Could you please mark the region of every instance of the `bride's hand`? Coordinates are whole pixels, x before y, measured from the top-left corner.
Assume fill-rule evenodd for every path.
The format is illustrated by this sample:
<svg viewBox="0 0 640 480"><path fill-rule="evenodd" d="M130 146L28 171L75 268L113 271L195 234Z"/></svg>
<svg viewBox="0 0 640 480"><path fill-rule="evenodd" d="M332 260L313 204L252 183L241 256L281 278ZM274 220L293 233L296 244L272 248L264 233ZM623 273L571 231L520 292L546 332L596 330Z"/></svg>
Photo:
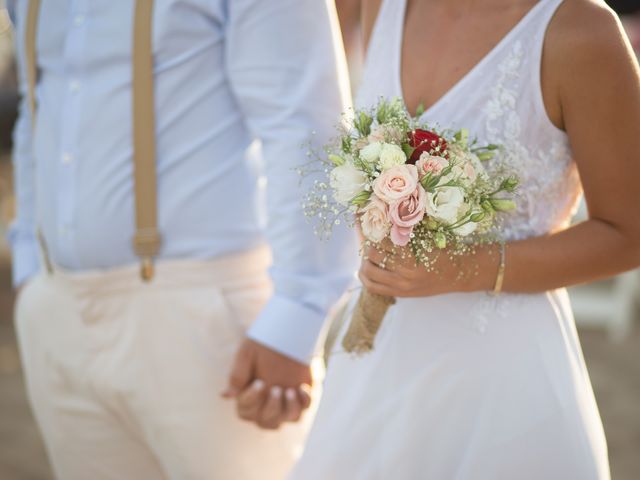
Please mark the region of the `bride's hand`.
<svg viewBox="0 0 640 480"><path fill-rule="evenodd" d="M359 276L364 286L373 293L394 297L423 297L455 292L463 292L483 289L479 286L491 280L484 280L477 265L474 267L472 258L455 257L445 250L439 252L432 266L428 269L422 265L417 265L414 257L406 250L400 250L396 247L394 253L389 246L384 250L365 246ZM488 284L486 290L491 288Z"/></svg>

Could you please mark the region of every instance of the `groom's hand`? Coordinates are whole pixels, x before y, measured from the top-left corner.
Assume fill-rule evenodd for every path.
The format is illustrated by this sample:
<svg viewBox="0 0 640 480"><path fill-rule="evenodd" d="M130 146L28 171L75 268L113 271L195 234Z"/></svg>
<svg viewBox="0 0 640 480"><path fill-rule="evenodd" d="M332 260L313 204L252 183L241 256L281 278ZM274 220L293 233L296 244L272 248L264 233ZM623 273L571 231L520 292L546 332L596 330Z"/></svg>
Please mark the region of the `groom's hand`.
<svg viewBox="0 0 640 480"><path fill-rule="evenodd" d="M236 399L238 415L243 419L254 422L260 427L268 429L277 429L284 421L297 421L302 413L310 404L310 395L303 385L312 386L312 377L310 367L289 358L250 339L245 339L237 352L231 373L227 390L222 396Z"/></svg>

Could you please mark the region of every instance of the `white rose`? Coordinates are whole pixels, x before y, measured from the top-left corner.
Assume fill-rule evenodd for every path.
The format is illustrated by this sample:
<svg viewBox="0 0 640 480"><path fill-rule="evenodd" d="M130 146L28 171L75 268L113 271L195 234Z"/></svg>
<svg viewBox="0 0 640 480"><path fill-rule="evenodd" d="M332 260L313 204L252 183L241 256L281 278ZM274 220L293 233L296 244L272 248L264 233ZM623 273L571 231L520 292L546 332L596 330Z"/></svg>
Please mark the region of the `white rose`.
<svg viewBox="0 0 640 480"><path fill-rule="evenodd" d="M467 188L471 186L473 182L467 175L466 164L456 164L451 168L451 173L442 179L439 183L441 185L451 181L456 181L460 183Z"/></svg>
<svg viewBox="0 0 640 480"><path fill-rule="evenodd" d="M476 154L470 154L468 158L471 165L472 165L476 175L476 177L479 176L485 179L489 179L483 164L480 160Z"/></svg>
<svg viewBox="0 0 640 480"><path fill-rule="evenodd" d="M378 142L372 142L360 150L360 158L367 163L372 164L376 163L380 157L382 149L382 143Z"/></svg>
<svg viewBox="0 0 640 480"><path fill-rule="evenodd" d="M368 204L361 210L362 215L360 220L364 236L371 241L375 243L381 242L390 233L391 224L388 219L388 205L375 195L372 195Z"/></svg>
<svg viewBox="0 0 640 480"><path fill-rule="evenodd" d="M406 156L404 152L398 145L385 143L382 147L380 155L379 165L382 171L387 170L393 167L398 165L402 165L406 163Z"/></svg>
<svg viewBox="0 0 640 480"><path fill-rule="evenodd" d="M334 168L330 174L330 184L334 191L333 195L335 200L342 205L348 206L354 197L365 190L368 180L365 174L350 163L345 164Z"/></svg>
<svg viewBox="0 0 640 480"><path fill-rule="evenodd" d="M477 228L478 224L470 221L461 226L456 228L453 230L456 235L463 236L463 237L469 235L474 232Z"/></svg>
<svg viewBox="0 0 640 480"><path fill-rule="evenodd" d="M447 224L454 224L459 218L459 213L461 208L464 204L464 193L462 189L458 187L438 187L434 193L427 192L427 201L426 210L428 215L436 220L441 221Z"/></svg>

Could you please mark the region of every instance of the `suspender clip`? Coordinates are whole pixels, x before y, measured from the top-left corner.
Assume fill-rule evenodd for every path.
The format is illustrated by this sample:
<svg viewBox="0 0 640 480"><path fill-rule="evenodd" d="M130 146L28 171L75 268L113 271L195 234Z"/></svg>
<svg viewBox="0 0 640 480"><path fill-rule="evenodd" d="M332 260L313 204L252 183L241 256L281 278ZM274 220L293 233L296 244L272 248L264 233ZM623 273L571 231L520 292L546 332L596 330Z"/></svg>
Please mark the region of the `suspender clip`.
<svg viewBox="0 0 640 480"><path fill-rule="evenodd" d="M141 261L140 267L140 274L142 281L146 283L150 282L153 278L155 274L155 270L154 261L152 257L142 257L140 261Z"/></svg>

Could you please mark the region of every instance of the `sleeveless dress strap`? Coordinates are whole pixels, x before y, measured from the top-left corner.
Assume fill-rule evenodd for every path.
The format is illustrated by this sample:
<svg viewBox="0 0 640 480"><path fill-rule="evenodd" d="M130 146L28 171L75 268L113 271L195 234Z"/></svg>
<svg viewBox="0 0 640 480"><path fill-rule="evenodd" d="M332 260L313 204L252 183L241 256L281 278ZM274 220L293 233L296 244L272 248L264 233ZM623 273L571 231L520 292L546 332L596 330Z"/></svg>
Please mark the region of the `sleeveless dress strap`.
<svg viewBox="0 0 640 480"><path fill-rule="evenodd" d="M548 28L556 13L564 0L540 0L546 3L537 16L536 21L529 24L527 34L529 45L529 55L525 56L527 64L524 67L525 77L530 84L530 90L537 113L543 118L548 120L548 124L553 130L557 130L550 120L545 105L542 90L541 71L542 73L542 60L546 36Z"/></svg>

